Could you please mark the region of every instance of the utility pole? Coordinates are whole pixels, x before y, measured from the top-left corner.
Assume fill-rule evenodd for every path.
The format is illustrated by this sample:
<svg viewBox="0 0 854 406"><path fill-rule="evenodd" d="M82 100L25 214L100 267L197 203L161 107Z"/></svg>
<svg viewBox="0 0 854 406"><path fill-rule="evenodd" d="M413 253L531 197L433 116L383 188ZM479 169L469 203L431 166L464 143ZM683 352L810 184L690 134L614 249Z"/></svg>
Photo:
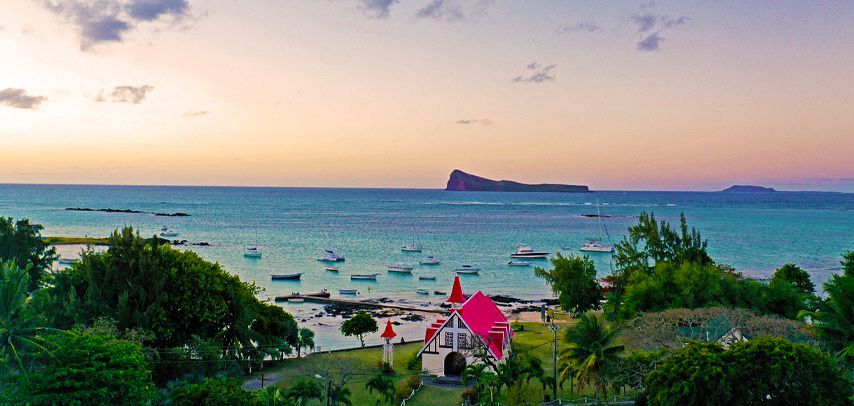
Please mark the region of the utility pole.
<svg viewBox="0 0 854 406"><path fill-rule="evenodd" d="M262 373L260 378L261 386L262 390L264 387L265 377L263 373Z"/></svg>
<svg viewBox="0 0 854 406"><path fill-rule="evenodd" d="M557 401L558 397L557 384L558 386L557 377L557 334L558 328L555 324L551 324L550 328L553 332L554 336L553 349L553 380L554 378L553 387L553 400Z"/></svg>

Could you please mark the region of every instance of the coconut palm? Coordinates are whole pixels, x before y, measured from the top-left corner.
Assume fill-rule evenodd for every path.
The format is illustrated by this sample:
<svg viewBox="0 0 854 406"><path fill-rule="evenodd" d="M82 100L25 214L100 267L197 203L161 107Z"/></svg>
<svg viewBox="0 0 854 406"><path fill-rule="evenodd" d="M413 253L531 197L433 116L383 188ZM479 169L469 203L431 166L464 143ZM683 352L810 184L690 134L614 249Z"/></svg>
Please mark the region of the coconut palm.
<svg viewBox="0 0 854 406"><path fill-rule="evenodd" d="M606 380L604 374L605 368L615 362L619 353L625 350L623 346L614 344L617 330L605 324L604 318L589 311L581 316L577 325L567 331L566 336L569 346L560 351L560 360L572 367L563 370L560 379L565 380L570 377L569 373L574 370L579 390L592 383L597 391L601 391L604 399L606 396Z"/></svg>
<svg viewBox="0 0 854 406"><path fill-rule="evenodd" d="M297 356L299 359L300 355L301 348L305 347L307 349L314 349L315 345L314 338L315 335L313 331L307 328L300 328L297 335L296 348L297 346Z"/></svg>
<svg viewBox="0 0 854 406"><path fill-rule="evenodd" d="M824 290L828 298L816 304L816 310L811 312L803 311L798 316L811 318L812 327L819 337L822 344L834 352L838 358L847 363L854 361L854 276L833 276L824 286Z"/></svg>
<svg viewBox="0 0 854 406"><path fill-rule="evenodd" d="M286 401L285 394L279 387L271 386L258 391L258 397L260 401L263 406L284 406Z"/></svg>
<svg viewBox="0 0 854 406"><path fill-rule="evenodd" d="M375 390L381 398L383 398L390 403L394 397L395 391L394 382L389 378L381 374L378 374L372 378L365 384L365 388L372 394ZM378 399L376 404L380 405L380 399Z"/></svg>
<svg viewBox="0 0 854 406"><path fill-rule="evenodd" d="M37 326L35 317L27 310L29 296L27 289L30 280L29 267L22 269L13 261L0 263L0 376L11 371L16 366L22 372L25 368L24 359L28 352L39 352L50 353L50 349L57 346L44 335L56 332L68 334L60 330Z"/></svg>

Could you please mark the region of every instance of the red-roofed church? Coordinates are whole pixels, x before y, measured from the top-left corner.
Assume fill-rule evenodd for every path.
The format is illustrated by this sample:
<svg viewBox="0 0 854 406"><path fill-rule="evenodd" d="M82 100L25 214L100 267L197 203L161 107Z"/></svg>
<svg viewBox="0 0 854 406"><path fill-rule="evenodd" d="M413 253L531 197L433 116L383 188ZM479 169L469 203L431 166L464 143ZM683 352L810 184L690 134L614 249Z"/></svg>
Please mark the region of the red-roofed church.
<svg viewBox="0 0 854 406"><path fill-rule="evenodd" d="M463 293L459 277L456 276L450 297L446 300L452 305L449 316L437 319L426 330L423 348L418 353L422 358L422 368L438 376L460 376L467 365L479 362L484 358L496 364L501 362L508 356L513 333L508 320L495 303L479 290L467 299Z"/></svg>

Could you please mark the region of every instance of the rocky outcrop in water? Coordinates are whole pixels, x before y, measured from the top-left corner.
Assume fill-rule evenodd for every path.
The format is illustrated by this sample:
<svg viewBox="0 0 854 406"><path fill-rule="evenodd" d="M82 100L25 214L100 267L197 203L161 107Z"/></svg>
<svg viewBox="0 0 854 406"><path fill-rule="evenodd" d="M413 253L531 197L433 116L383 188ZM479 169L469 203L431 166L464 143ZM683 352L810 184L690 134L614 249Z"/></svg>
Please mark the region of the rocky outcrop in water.
<svg viewBox="0 0 854 406"><path fill-rule="evenodd" d="M69 207L64 210L71 211L96 212L116 213L133 214L153 214L156 216L177 217L181 217L190 216L190 214L185 213L181 212L171 213L151 212L127 209L102 208L98 209L81 207Z"/></svg>
<svg viewBox="0 0 854 406"><path fill-rule="evenodd" d="M451 174L446 187L445 191L483 191L506 192L551 192L574 193L582 193L589 192L589 187L581 185L547 184L527 184L506 180L497 181L469 174L460 170L454 170Z"/></svg>
<svg viewBox="0 0 854 406"><path fill-rule="evenodd" d="M777 192L774 188L765 187L761 186L749 185L734 185L726 189L722 190L722 192L741 193L746 193L769 192Z"/></svg>

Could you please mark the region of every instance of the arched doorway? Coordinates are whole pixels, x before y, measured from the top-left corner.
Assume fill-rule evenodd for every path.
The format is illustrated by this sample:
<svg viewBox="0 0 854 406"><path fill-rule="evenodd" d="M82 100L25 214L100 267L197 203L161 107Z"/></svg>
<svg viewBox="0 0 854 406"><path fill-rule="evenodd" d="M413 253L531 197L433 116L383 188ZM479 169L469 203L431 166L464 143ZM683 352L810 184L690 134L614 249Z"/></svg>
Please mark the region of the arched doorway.
<svg viewBox="0 0 854 406"><path fill-rule="evenodd" d="M466 359L461 353L457 352L451 352L445 357L444 364L444 376L461 376L466 366Z"/></svg>

